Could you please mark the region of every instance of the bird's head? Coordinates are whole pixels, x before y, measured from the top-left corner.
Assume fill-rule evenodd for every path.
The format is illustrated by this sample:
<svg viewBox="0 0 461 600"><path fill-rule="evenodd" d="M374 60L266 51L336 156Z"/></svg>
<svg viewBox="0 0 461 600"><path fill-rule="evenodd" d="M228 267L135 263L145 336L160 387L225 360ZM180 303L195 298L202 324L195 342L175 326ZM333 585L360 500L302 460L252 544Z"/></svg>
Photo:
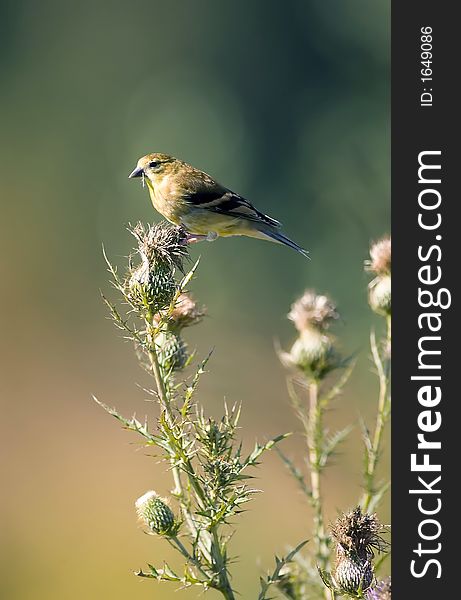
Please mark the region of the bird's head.
<svg viewBox="0 0 461 600"><path fill-rule="evenodd" d="M171 156L161 153L151 153L140 158L137 163L136 168L130 173L129 178L143 177L143 185L145 179L154 186L159 183L164 176L169 173L177 162L177 159Z"/></svg>

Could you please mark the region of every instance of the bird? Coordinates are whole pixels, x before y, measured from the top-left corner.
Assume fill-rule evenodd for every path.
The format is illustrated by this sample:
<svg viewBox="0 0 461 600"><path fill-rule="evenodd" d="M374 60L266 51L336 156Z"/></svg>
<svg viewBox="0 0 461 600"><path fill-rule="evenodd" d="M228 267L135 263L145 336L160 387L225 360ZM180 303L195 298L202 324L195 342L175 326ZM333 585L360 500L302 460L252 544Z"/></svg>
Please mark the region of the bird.
<svg viewBox="0 0 461 600"><path fill-rule="evenodd" d="M142 185L147 184L153 207L170 222L185 229L188 234L188 242L195 242L203 240L213 241L219 237L236 236L246 236L270 241L286 245L309 259L308 252L281 232L281 223L269 216L262 213L248 200L222 185L206 173L172 156L161 153L150 153L140 158L134 170L130 173L129 178L142 178Z"/></svg>

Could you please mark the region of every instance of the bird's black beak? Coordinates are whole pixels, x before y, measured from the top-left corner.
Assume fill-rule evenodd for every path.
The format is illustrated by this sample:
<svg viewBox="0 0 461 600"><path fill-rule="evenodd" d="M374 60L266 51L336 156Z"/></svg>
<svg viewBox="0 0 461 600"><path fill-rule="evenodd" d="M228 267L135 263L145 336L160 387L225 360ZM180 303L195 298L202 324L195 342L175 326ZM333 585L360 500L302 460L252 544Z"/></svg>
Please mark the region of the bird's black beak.
<svg viewBox="0 0 461 600"><path fill-rule="evenodd" d="M137 167L130 173L129 178L134 178L141 177L143 174L143 170L141 167Z"/></svg>

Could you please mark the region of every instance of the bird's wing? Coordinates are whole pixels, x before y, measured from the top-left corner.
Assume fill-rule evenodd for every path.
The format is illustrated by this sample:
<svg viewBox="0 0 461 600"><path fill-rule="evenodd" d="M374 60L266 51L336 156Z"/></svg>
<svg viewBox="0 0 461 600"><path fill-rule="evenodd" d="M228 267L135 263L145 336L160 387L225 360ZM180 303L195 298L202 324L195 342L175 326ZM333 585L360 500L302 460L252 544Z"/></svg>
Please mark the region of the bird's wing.
<svg viewBox="0 0 461 600"><path fill-rule="evenodd" d="M221 186L210 179L201 182L200 188L190 189L184 198L188 203L197 207L228 216L255 222L262 222L272 227L278 228L282 225L278 221L260 212L247 200L228 189Z"/></svg>

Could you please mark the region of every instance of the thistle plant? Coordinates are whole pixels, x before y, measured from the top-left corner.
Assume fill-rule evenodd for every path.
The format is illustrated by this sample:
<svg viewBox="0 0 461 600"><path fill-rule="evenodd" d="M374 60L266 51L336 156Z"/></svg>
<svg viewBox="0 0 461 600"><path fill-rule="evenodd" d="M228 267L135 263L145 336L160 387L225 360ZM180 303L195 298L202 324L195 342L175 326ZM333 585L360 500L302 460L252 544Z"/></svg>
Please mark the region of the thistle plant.
<svg viewBox="0 0 461 600"><path fill-rule="evenodd" d="M353 423L331 435L325 424L326 411L334 399L341 394L354 368L353 362L340 358L335 337L330 334L330 326L339 318L335 305L327 296L308 291L294 303L288 316L298 330L298 336L289 352L279 352L282 363L289 369L288 388L295 412L302 424L306 443L305 469L299 468L296 462L277 449L285 464L310 503L313 510L313 550L306 556L297 553L293 563L286 568L278 587L285 597L295 600L344 596L371 599L390 598L390 582L378 584L375 574L380 564L374 561L376 553L382 553L384 559L389 546L380 535L385 531L374 512L388 487L387 483L377 482L376 474L382 449L383 434L390 412L391 285L391 239L385 238L372 246L370 252L371 260L366 262L366 270L376 274L368 289L368 298L371 309L386 319L386 334L378 344L373 329L370 336L372 356L379 379L379 393L375 424L371 433L361 419L361 424L365 450L365 457L362 481L363 491L359 506L339 517L328 532L325 523L325 507L322 477L339 445L353 429Z"/></svg>
<svg viewBox="0 0 461 600"><path fill-rule="evenodd" d="M331 527L331 534L335 544L336 559L332 573L321 571L322 578L326 586L332 593L353 598L367 598L374 581L374 567L373 560L376 552L384 552L387 548L387 543L380 535L387 530L381 524L375 514L364 513L361 508L357 507L353 511L340 515Z"/></svg>
<svg viewBox="0 0 461 600"><path fill-rule="evenodd" d="M385 426L390 416L391 405L390 386L391 352L391 238L385 238L372 245L370 252L371 259L365 263L365 269L376 275L369 285L369 302L372 309L378 314L384 317L386 332L381 342L377 342L374 330L372 330L370 337L370 343L373 360L379 380L379 393L377 414L373 433L369 431L362 421L362 429L365 448L364 491L361 501L362 509L373 511L388 488L389 484L376 481L376 471L380 455Z"/></svg>
<svg viewBox="0 0 461 600"><path fill-rule="evenodd" d="M332 401L340 394L351 372L351 365L347 366L346 372L327 386L326 381L327 376L347 365L347 361L340 357L335 337L329 331L331 324L339 318L336 306L326 295L318 295L312 291L307 291L292 306L288 316L299 333L289 352L280 352L279 356L283 364L290 369L292 376L289 380L290 397L297 416L303 427L307 449L307 474L300 470L292 460L279 450L278 452L310 503L313 511L313 538L314 546L312 560L298 561L286 575L281 587L282 591L291 598L323 597L326 593L317 572L317 567L326 572L331 566L331 540L325 528L324 503L322 484L322 475L338 447L351 430L350 426L331 435L325 427L324 422L325 414Z"/></svg>
<svg viewBox="0 0 461 600"><path fill-rule="evenodd" d="M198 384L208 359L203 360L191 375L178 379L193 358L184 339L184 329L200 322L205 310L194 301L187 289L197 270L198 261L186 272L185 266L188 259L187 236L182 229L162 223L147 227L139 224L130 230L138 242L135 254L129 258L127 273L122 277L107 260L114 286L121 296L126 310L121 311L116 305L103 296L115 323L134 344L140 360L155 382L155 388L148 391L160 407L157 416L142 422L135 417L125 418L115 410L99 402L106 410L120 421L126 429L137 433L147 447L154 448L171 473L173 481L173 489L163 497L151 489L135 502L137 515L146 533L161 538L178 552L183 564L178 568L165 563L161 566L151 565L136 572L139 577L176 583L183 587L198 586L205 590L214 589L228 600L234 600L236 594L230 572L229 544L239 514L256 492L249 484L249 470L257 465L262 455L286 436L282 435L263 444L256 444L252 452L245 454L236 436L241 408L225 406L224 415L219 420L206 415L195 399ZM275 570L266 578L261 578L261 591L257 600L266 600L269 588L280 582L283 570L293 559L302 544L284 558L276 558Z"/></svg>

